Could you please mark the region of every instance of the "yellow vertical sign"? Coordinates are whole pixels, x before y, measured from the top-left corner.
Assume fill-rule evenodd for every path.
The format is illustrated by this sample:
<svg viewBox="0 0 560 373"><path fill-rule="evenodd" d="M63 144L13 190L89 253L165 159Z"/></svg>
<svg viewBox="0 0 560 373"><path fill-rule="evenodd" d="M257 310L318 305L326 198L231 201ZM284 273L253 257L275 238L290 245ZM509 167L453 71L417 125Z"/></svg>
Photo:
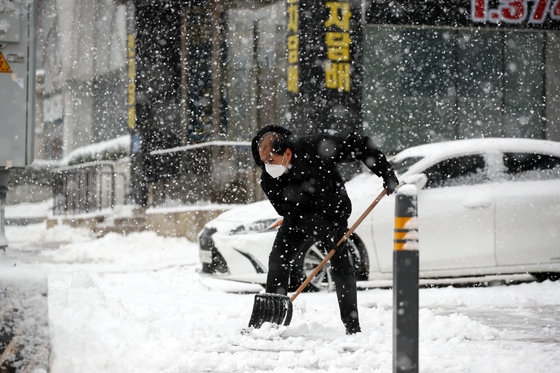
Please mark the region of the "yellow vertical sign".
<svg viewBox="0 0 560 373"><path fill-rule="evenodd" d="M12 73L12 71L9 65L3 55L1 51L0 54L0 73Z"/></svg>
<svg viewBox="0 0 560 373"><path fill-rule="evenodd" d="M288 34L287 38L288 58L287 81L287 89L289 92L296 93L299 91L299 17L299 7L298 0L289 0L288 5L288 23L287 30Z"/></svg>
<svg viewBox="0 0 560 373"><path fill-rule="evenodd" d="M325 6L328 10L329 15L324 25L327 30L325 38L327 49L327 59L325 63L325 79L326 87L330 89L335 89L339 91L350 91L351 71L350 64L351 66L350 46L351 42L350 31L350 22L352 14L348 0L343 0L335 2L326 2Z"/></svg>
<svg viewBox="0 0 560 373"><path fill-rule="evenodd" d="M135 104L135 76L136 72L135 61L135 35L131 33L128 37L128 102L128 128L133 129L135 128L136 119Z"/></svg>

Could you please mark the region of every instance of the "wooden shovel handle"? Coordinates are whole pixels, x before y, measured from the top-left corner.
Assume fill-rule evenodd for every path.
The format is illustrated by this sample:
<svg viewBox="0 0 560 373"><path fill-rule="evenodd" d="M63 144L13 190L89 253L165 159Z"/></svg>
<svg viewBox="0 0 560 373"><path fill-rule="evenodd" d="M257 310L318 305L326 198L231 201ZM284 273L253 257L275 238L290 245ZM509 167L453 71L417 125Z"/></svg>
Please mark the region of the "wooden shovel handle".
<svg viewBox="0 0 560 373"><path fill-rule="evenodd" d="M338 247L342 243L348 239L355 230L379 202L387 193L386 189L383 189L377 197L364 212L359 218L339 241L336 245ZM331 258L335 253L337 249L332 249L312 272L306 279L298 288L295 293L291 296L290 301L294 301L296 298L304 289Z"/></svg>

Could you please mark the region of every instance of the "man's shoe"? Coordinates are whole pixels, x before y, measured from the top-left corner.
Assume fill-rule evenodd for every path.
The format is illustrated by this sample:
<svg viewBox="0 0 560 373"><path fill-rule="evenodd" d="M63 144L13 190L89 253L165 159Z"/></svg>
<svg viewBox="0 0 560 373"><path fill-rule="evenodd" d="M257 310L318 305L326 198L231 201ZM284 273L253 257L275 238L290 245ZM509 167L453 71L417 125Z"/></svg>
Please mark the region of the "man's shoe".
<svg viewBox="0 0 560 373"><path fill-rule="evenodd" d="M359 325L358 326L354 326L348 327L346 329L346 335L354 335L361 332L361 329Z"/></svg>

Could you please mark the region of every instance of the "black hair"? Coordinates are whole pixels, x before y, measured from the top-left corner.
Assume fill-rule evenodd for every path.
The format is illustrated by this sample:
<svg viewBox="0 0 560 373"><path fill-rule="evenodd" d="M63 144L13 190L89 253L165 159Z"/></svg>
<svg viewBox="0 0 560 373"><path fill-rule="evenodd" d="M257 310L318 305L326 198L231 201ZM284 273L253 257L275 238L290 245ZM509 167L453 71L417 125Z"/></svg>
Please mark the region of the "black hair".
<svg viewBox="0 0 560 373"><path fill-rule="evenodd" d="M251 144L251 149L254 160L258 167L264 169L264 164L259 155L259 148L267 134L275 134L270 144L272 149L272 153L279 155L284 153L286 149L292 147L292 132L286 128L276 125L269 125L262 128L253 138Z"/></svg>
<svg viewBox="0 0 560 373"><path fill-rule="evenodd" d="M260 138L258 142L259 149L264 140L268 137L270 138L271 152L276 155L281 155L285 152L288 147L288 139L287 135L272 131L263 134Z"/></svg>

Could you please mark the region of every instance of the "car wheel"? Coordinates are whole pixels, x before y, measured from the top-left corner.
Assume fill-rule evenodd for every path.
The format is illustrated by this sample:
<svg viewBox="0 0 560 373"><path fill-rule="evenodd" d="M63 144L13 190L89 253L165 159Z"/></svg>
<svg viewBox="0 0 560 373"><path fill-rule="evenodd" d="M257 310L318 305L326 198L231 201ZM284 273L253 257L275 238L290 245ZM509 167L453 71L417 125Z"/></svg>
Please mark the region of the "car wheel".
<svg viewBox="0 0 560 373"><path fill-rule="evenodd" d="M295 263L295 269L290 280L290 291L295 291L302 282L301 278L305 278L310 275L313 271L325 257L327 253L321 242L310 240L306 245L305 255ZM368 280L369 270L369 259L365 248L362 242L357 235L353 234L348 238L346 246L351 253L350 258L357 281ZM304 291L318 291L323 289L334 290L334 281L332 275L330 260L313 279Z"/></svg>
<svg viewBox="0 0 560 373"><path fill-rule="evenodd" d="M542 272L538 273L534 273L530 274L538 281L536 282L542 282L546 280L555 281L559 280L560 278L560 273L554 272Z"/></svg>

